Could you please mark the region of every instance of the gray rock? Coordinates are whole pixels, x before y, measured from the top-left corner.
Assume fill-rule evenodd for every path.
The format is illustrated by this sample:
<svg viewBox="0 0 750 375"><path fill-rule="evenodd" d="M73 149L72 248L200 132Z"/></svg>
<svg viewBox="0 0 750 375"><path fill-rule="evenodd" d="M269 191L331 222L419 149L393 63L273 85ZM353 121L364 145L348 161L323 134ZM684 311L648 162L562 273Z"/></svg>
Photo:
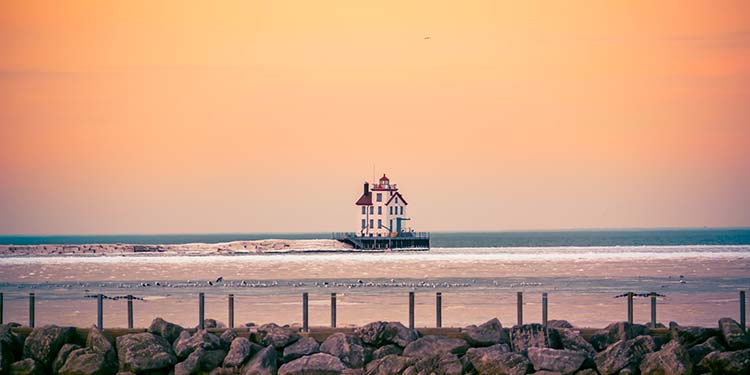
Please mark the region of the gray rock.
<svg viewBox="0 0 750 375"><path fill-rule="evenodd" d="M454 375L459 375L463 373L463 365L458 356L452 353L443 352L429 357L420 357L411 368L419 374L431 374Z"/></svg>
<svg viewBox="0 0 750 375"><path fill-rule="evenodd" d="M388 354L367 364L365 375L383 375L398 374L405 370L409 366L410 362L408 358L393 354Z"/></svg>
<svg viewBox="0 0 750 375"><path fill-rule="evenodd" d="M460 355L464 354L469 347L467 342L462 339L456 339L430 335L418 339L407 345L403 352L403 356L410 357L430 357L442 353L450 353Z"/></svg>
<svg viewBox="0 0 750 375"><path fill-rule="evenodd" d="M588 357L588 353L584 351L575 351L533 347L528 349L528 357L536 370L539 371L543 370L559 372L563 374L572 374L581 368Z"/></svg>
<svg viewBox="0 0 750 375"><path fill-rule="evenodd" d="M342 374L346 369L346 367L338 357L324 353L317 353L312 355L302 357L286 364L282 365L278 372L279 375L335 375Z"/></svg>
<svg viewBox="0 0 750 375"><path fill-rule="evenodd" d="M209 350L199 347L198 347L182 362L178 363L175 367L175 375L190 375L208 372L221 365L226 353L223 349Z"/></svg>
<svg viewBox="0 0 750 375"><path fill-rule="evenodd" d="M636 373L640 364L645 355L654 351L656 344L651 336L640 336L629 340L621 340L610 346L606 350L599 353L594 357L598 371L603 375L612 375L624 370Z"/></svg>
<svg viewBox="0 0 750 375"><path fill-rule="evenodd" d="M621 340L629 340L641 335L647 335L649 331L647 326L638 324L632 324L625 322L617 322L609 325L605 328L592 336L590 342L596 351L602 351L607 347Z"/></svg>
<svg viewBox="0 0 750 375"><path fill-rule="evenodd" d="M225 328L226 326L225 324L217 321L217 320L208 318L210 319L204 319L204 329L219 328ZM195 328L198 329L197 325Z"/></svg>
<svg viewBox="0 0 750 375"><path fill-rule="evenodd" d="M559 339L561 347L566 350L586 352L592 358L596 355L596 351L592 345L582 337L577 330L560 328L555 330Z"/></svg>
<svg viewBox="0 0 750 375"><path fill-rule="evenodd" d="M242 367L241 374L246 375L276 375L278 369L277 358L277 353L275 348L273 345L269 345L252 356L251 360Z"/></svg>
<svg viewBox="0 0 750 375"><path fill-rule="evenodd" d="M497 318L494 318L478 326L474 325L467 326L463 330L463 336L470 346L477 347L489 346L502 343L508 343L509 341L508 335Z"/></svg>
<svg viewBox="0 0 750 375"><path fill-rule="evenodd" d="M347 367L356 368L360 368L364 366L365 358L364 348L360 339L356 336L350 335L346 335L342 333L335 333L327 338L320 346L320 351L338 357Z"/></svg>
<svg viewBox="0 0 750 375"><path fill-rule="evenodd" d="M34 358L44 369L51 369L52 364L63 345L74 342L76 338L76 332L74 328L70 327L60 327L53 325L48 325L42 327L34 328L26 339L24 347L24 358Z"/></svg>
<svg viewBox="0 0 750 375"><path fill-rule="evenodd" d="M701 367L708 369L713 374L750 374L750 349L726 352L720 352L716 351L708 354L704 358L700 363Z"/></svg>
<svg viewBox="0 0 750 375"><path fill-rule="evenodd" d="M373 351L372 355L372 359L375 360L380 359L388 355L394 355L401 356L404 351L400 347L394 344L388 344L377 349Z"/></svg>
<svg viewBox="0 0 750 375"><path fill-rule="evenodd" d="M724 340L730 349L735 350L750 348L750 335L747 334L736 321L730 318L723 318L719 320L719 328Z"/></svg>
<svg viewBox="0 0 750 375"><path fill-rule="evenodd" d="M253 351L253 347L248 339L243 337L237 337L231 342L229 350L223 362L223 367L241 367L245 360L249 358Z"/></svg>
<svg viewBox="0 0 750 375"><path fill-rule="evenodd" d="M257 331L261 338L261 342L265 345L272 345L277 349L281 349L290 344L291 344L299 339L299 335L296 330L288 327L282 327L272 323L261 325L257 330Z"/></svg>
<svg viewBox="0 0 750 375"><path fill-rule="evenodd" d="M12 331L12 327L9 323L4 325L0 325L0 374L4 374L8 372L12 363L18 358L22 357L22 351L19 339Z"/></svg>
<svg viewBox="0 0 750 375"><path fill-rule="evenodd" d="M718 337L715 336L710 338L703 343L695 345L687 350L694 368L694 372L699 374L704 373L709 371L705 368L700 365L703 358L708 354L715 351L725 351L725 347L721 343Z"/></svg>
<svg viewBox="0 0 750 375"><path fill-rule="evenodd" d="M283 362L289 362L291 361L307 355L311 355L320 352L320 346L316 340L310 337L303 337L291 345L284 348L283 353Z"/></svg>
<svg viewBox="0 0 750 375"><path fill-rule="evenodd" d="M42 375L46 373L44 366L39 362L32 358L26 358L26 359L12 363L10 366L9 375Z"/></svg>
<svg viewBox="0 0 750 375"><path fill-rule="evenodd" d="M514 352L525 353L528 348L533 347L543 348L550 347L555 347L552 344L553 339L549 336L542 325L534 323L534 324L517 325L512 327L510 337L511 347ZM549 333L557 332L553 330L550 330Z"/></svg>
<svg viewBox="0 0 750 375"><path fill-rule="evenodd" d="M467 358L472 367L476 370L479 375L512 374L526 374L531 368L531 362L524 356L520 354L511 352L509 347L505 344L500 344L489 347L483 348L470 348L467 352L465 358Z"/></svg>
<svg viewBox="0 0 750 375"><path fill-rule="evenodd" d="M127 371L136 373L164 369L172 366L178 361L167 340L160 336L149 333L138 333L119 336L116 340L116 345L119 362L120 371Z"/></svg>
<svg viewBox="0 0 750 375"><path fill-rule="evenodd" d="M149 327L148 331L154 334L160 335L166 339L169 343L173 343L179 336L182 331L183 331L183 327L173 323L166 321L161 318L157 317L152 322Z"/></svg>
<svg viewBox="0 0 750 375"><path fill-rule="evenodd" d="M173 345L175 355L180 359L188 358L186 357L199 347L208 350L213 350L221 348L221 342L218 336L208 332L207 330L200 330L191 336L189 335L188 331L182 331Z"/></svg>
<svg viewBox="0 0 750 375"><path fill-rule="evenodd" d="M577 372L576 375L599 375L599 374L595 369L591 369L590 368L586 369L583 369Z"/></svg>
<svg viewBox="0 0 750 375"><path fill-rule="evenodd" d="M548 323L547 328L564 329L570 329L574 328L573 325L566 320L548 320Z"/></svg>
<svg viewBox="0 0 750 375"><path fill-rule="evenodd" d="M219 337L222 349L228 350L230 346L234 339L238 337L237 333L234 329L230 328L230 329L225 330Z"/></svg>
<svg viewBox="0 0 750 375"><path fill-rule="evenodd" d="M65 363L57 372L61 375L104 375L115 374L118 370L118 364L114 351L104 352L100 352L88 347L75 350L70 353Z"/></svg>
<svg viewBox="0 0 750 375"><path fill-rule="evenodd" d="M692 374L693 366L689 355L680 342L676 340L672 340L656 352L646 354L640 365L641 374L646 375L688 375Z"/></svg>
<svg viewBox="0 0 750 375"><path fill-rule="evenodd" d="M69 354L75 350L82 348L76 344L65 344L59 351L55 360L52 365L52 370L55 375L64 364L67 361ZM0 373L4 373L1 370Z"/></svg>
<svg viewBox="0 0 750 375"><path fill-rule="evenodd" d="M397 322L383 322L379 321L370 323L356 329L355 334L363 343L379 347L388 344L395 344L403 348L411 342L415 341L418 337L416 331L408 328Z"/></svg>
<svg viewBox="0 0 750 375"><path fill-rule="evenodd" d="M241 371L237 368L229 368L217 367L210 372L209 375L239 375Z"/></svg>
<svg viewBox="0 0 750 375"><path fill-rule="evenodd" d="M669 322L671 339L678 340L684 347L688 348L700 343L703 343L711 337L715 336L719 333L717 329L691 326L681 326L675 322Z"/></svg>

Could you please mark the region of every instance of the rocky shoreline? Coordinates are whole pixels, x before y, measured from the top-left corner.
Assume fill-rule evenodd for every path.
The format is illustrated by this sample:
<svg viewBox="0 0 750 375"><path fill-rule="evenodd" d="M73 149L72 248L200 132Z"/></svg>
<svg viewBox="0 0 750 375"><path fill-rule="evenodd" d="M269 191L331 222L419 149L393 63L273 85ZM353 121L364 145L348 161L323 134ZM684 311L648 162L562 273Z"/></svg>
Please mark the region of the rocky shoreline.
<svg viewBox="0 0 750 375"><path fill-rule="evenodd" d="M257 327L251 323L240 329L226 329L214 320L207 320L205 330L187 329L157 317L146 330L112 333L92 328L86 333L72 327L44 326L30 330L12 323L0 326L0 374L176 374L270 374L291 375L314 374L575 374L750 374L750 336L732 319L723 317L715 328L681 326L671 321L669 328L651 329L645 325L616 322L586 338L567 321L550 321L546 330L541 324L527 324L504 328L496 318L480 325L445 331L445 335L424 335L397 322L373 322L346 332L334 332L323 337L301 332L299 327L281 326L272 323Z"/></svg>

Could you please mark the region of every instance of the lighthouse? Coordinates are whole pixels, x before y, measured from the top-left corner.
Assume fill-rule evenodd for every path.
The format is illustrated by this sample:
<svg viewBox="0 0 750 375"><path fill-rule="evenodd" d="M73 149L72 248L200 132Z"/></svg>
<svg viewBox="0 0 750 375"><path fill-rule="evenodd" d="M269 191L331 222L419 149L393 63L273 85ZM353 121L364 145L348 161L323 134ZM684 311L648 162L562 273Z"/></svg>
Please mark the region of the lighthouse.
<svg viewBox="0 0 750 375"><path fill-rule="evenodd" d="M408 203L400 192L396 184L391 184L389 178L384 174L377 182L372 184L365 182L363 186L363 192L361 196L356 202L359 218L358 235L362 237L396 237L408 230L405 227L405 223L408 219L406 210Z"/></svg>

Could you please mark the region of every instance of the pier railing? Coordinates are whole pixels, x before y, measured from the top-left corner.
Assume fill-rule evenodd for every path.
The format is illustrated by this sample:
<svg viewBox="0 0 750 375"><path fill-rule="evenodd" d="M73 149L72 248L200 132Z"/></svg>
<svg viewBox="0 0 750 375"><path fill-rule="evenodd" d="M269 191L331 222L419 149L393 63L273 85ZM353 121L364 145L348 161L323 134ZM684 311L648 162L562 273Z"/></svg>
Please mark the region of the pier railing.
<svg viewBox="0 0 750 375"><path fill-rule="evenodd" d="M430 232L405 232L399 232L396 237L382 236L379 237L375 236L371 237L367 236L363 236L358 233L354 232L332 232L332 239L339 240L349 239L354 238L379 238L383 239L394 238L426 239L430 238Z"/></svg>

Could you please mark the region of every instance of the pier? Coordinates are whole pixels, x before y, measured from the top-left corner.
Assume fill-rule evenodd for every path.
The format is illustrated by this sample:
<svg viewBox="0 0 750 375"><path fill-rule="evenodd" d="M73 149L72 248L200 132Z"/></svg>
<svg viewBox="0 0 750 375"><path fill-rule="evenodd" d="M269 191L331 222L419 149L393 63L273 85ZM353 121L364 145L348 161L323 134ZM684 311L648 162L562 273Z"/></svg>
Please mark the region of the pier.
<svg viewBox="0 0 750 375"><path fill-rule="evenodd" d="M379 250L383 251L390 250L430 250L430 234L427 232L403 232L396 235L387 237L377 236L360 236L355 233L333 233L332 238L338 241L349 245L358 250Z"/></svg>

